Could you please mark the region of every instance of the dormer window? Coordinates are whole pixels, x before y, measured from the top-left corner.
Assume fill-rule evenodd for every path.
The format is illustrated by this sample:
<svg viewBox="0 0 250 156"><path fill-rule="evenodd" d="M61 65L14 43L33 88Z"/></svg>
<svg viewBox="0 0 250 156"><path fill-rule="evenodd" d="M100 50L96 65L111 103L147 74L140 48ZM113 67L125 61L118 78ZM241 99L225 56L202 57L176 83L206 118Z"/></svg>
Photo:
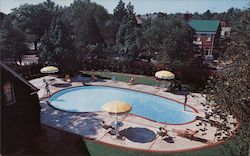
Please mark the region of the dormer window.
<svg viewBox="0 0 250 156"><path fill-rule="evenodd" d="M15 97L14 91L12 83L8 82L6 82L3 86L4 98L6 105L10 105L15 103L16 102Z"/></svg>

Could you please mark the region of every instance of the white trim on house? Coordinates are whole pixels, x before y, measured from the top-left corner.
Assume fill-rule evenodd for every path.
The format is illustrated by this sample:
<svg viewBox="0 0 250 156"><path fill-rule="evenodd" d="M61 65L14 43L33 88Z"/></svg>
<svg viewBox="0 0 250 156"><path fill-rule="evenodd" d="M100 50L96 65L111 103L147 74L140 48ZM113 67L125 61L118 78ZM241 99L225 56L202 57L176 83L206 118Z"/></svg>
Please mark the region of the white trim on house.
<svg viewBox="0 0 250 156"><path fill-rule="evenodd" d="M209 34L213 35L217 33L215 32L196 32L196 35Z"/></svg>

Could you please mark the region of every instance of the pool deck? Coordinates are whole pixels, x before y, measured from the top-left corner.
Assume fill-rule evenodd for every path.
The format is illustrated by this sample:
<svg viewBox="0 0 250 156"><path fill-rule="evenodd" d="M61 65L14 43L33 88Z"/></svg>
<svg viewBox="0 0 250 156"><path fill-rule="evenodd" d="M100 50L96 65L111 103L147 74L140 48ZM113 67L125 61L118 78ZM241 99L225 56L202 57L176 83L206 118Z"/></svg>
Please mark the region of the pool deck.
<svg viewBox="0 0 250 156"><path fill-rule="evenodd" d="M126 148L151 152L171 152L190 151L198 149L205 148L221 143L217 140L213 138L217 128L210 125L211 124L197 126L201 121L197 120L184 124L174 125L159 123L131 114L127 116L122 120L123 126L118 130L125 133L125 139L117 139L116 136L109 134L107 130L103 129L100 123L101 121L105 121L105 123L109 124L115 120L105 113L101 112L77 113L72 113L58 110L50 106L46 100L43 79L49 79L54 78L59 86L49 86L52 94L65 88L77 86L82 86L81 82L73 82L68 86L63 80L53 77L47 76L39 78L30 81L33 85L40 89L38 94L41 99L40 106L41 104L41 123L48 126L83 136L83 138L95 140L98 143L109 144L110 146ZM156 95L184 103L185 96L180 94L174 94L162 91L162 88L140 84L132 85L122 82L107 80L99 80L95 81L90 81L89 84L94 85L100 85L124 88L129 89L136 90ZM174 130L183 130L187 129L196 130L200 130L200 131L194 136L200 140L191 140L174 134L172 139L164 139L156 133L160 127L164 127L170 131ZM198 116L203 117L205 116L204 107L203 105L206 101L205 96L197 93L192 93L192 95L188 95L187 104L196 109L199 113L193 112L189 113L194 113ZM232 131L235 131L236 127L231 127ZM236 122L235 118L230 121ZM206 129L204 132L199 129ZM201 140L207 140L205 142Z"/></svg>

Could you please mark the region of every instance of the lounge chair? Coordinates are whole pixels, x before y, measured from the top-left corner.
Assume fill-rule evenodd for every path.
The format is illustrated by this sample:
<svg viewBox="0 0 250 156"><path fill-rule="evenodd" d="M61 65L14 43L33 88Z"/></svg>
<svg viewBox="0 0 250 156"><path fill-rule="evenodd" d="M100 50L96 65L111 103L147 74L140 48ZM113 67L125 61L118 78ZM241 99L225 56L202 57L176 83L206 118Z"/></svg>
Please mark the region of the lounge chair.
<svg viewBox="0 0 250 156"><path fill-rule="evenodd" d="M112 129L107 132L111 135L115 135L118 136L119 135L119 131L115 129Z"/></svg>
<svg viewBox="0 0 250 156"><path fill-rule="evenodd" d="M120 140L125 140L127 138L124 136L120 135L119 134L116 138Z"/></svg>
<svg viewBox="0 0 250 156"><path fill-rule="evenodd" d="M115 137L120 140L125 140L126 138L125 134L123 133L121 132L123 131L118 131L118 135Z"/></svg>
<svg viewBox="0 0 250 156"><path fill-rule="evenodd" d="M91 84L87 83L84 81L82 81L82 85L85 86L91 86Z"/></svg>
<svg viewBox="0 0 250 156"><path fill-rule="evenodd" d="M215 141L210 141L206 139L195 136L199 131L197 130L195 131L188 129L184 130L175 130L178 136L183 137L189 139L193 141L196 141L204 143L209 144L215 143Z"/></svg>
<svg viewBox="0 0 250 156"><path fill-rule="evenodd" d="M177 135L188 139L193 140L195 139L195 135L199 132L198 130L194 131L194 130L187 129L185 130L175 130L175 131Z"/></svg>

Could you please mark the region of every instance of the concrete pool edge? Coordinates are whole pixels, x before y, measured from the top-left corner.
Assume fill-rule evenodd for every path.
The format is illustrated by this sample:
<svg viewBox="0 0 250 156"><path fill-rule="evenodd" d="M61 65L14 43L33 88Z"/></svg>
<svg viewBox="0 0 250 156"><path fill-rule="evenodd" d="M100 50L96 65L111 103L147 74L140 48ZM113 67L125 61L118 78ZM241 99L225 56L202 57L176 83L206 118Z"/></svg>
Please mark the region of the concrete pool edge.
<svg viewBox="0 0 250 156"><path fill-rule="evenodd" d="M163 153L178 153L189 152L212 148L218 145L221 145L225 143L229 143L236 135L239 131L240 124L237 119L237 128L235 133L225 140L219 141L218 142L207 145L206 145L199 147L190 148L186 149L172 150L155 150L147 149L135 148L122 146L111 143L98 140L92 138L77 134L77 135L81 136L82 139L85 140L93 142L95 144L99 145L103 145L107 147L114 148L117 150L119 150L125 152L129 150L129 151L134 152L132 151L136 152L153 153L158 153L156 154ZM61 130L57 127L51 127L53 128ZM74 133L70 132L73 134L76 134ZM45 125L47 126L46 123ZM48 126L50 127L52 126ZM187 156L186 154L185 156Z"/></svg>
<svg viewBox="0 0 250 156"><path fill-rule="evenodd" d="M230 143L231 140L235 138L237 133L239 133L240 125L240 123L236 117L237 124L236 131L236 132L228 138L224 140L216 142L217 143L212 143L204 146L191 148L186 149L174 150L154 150L146 149L134 148L121 146L109 143L108 143L98 140L83 136L83 140L87 139L85 140L91 141L96 144L99 144L109 146L115 148L119 150L120 149L124 151L128 150L131 151L139 152L152 153L176 153L191 152L201 150L207 149L211 149L216 146L225 144Z"/></svg>
<svg viewBox="0 0 250 156"><path fill-rule="evenodd" d="M234 128L234 133L228 138L225 140L219 141L215 143L209 144L211 145L207 145L200 147L196 147L187 149L173 150L167 150L169 151L163 150L146 150L138 148L134 148L121 146L113 144L112 144L105 142L93 139L92 139L89 137L84 136L80 135L84 138L88 140L90 140L97 144L101 144L116 148L117 149L129 150L134 151L140 151L150 153L173 153L182 152L195 151L205 149L214 148L212 147L220 145L226 143L227 143L236 136L237 137L236 133L237 134L239 132L240 124L239 120L236 117L237 125L235 129ZM70 88L65 88L58 91L56 92L58 92L65 89L74 88L72 87L68 87ZM114 87L115 88L127 89L128 88ZM156 94L154 94L145 92L145 93L154 95ZM134 91L142 92L144 91L141 91L136 90ZM172 100L170 98L162 97L168 99ZM99 86L106 86L104 85L96 85ZM63 110L58 109L58 110L63 111ZM81 87L79 86L74 86L77 87ZM109 86L107 87L111 87L113 86ZM133 90L135 89L131 89L129 90ZM178 100L174 100L172 101L176 101ZM54 108L54 107L50 105L50 106ZM155 95L157 96L159 96L160 95ZM53 92L52 96L54 94ZM233 115L234 117L236 116L234 115ZM93 86L95 86L94 84Z"/></svg>
<svg viewBox="0 0 250 156"><path fill-rule="evenodd" d="M129 88L116 87L112 86L104 85L93 85L89 86L86 87L90 87L93 86L93 87L97 86L113 88L125 90L129 90L142 93L151 95L163 98L164 99L166 99L170 101L173 101L184 106L185 105L195 111L194 116L195 116L197 116L192 120L188 122L178 124L174 124L165 122L159 122L148 118L131 113L129 114L131 114L138 117L145 119L152 122L164 124L171 125L184 125L192 123L196 121L197 119L196 117L197 117L198 113L199 113L197 109L196 109L192 106L188 104L186 104L177 100L168 98L160 95L158 95L151 93L146 92L133 89ZM48 97L47 97L49 100L53 95L68 89L84 87L85 86L72 86L74 87L70 87L59 90L53 93ZM69 111L58 108L57 108L51 104L50 100L49 101L49 105L53 108L60 111L75 113L90 113L90 112L77 112ZM97 113L102 111L93 111L92 113Z"/></svg>

